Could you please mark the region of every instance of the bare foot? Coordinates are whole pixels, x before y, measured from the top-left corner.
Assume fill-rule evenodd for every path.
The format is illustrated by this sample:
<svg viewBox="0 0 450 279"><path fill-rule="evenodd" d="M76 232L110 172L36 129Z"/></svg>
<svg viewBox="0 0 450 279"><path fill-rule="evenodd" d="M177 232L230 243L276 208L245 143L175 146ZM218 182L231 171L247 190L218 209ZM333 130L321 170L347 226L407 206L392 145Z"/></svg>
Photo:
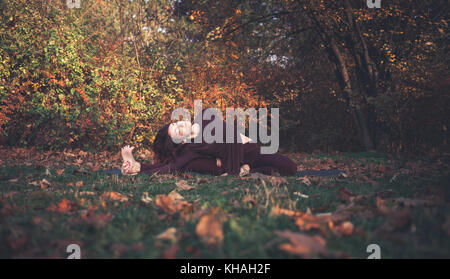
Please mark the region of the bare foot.
<svg viewBox="0 0 450 279"><path fill-rule="evenodd" d="M140 170L140 163L137 162L134 158L132 154L132 150L135 148L128 145L121 149L121 151L123 162L122 169L121 167L122 174L133 174L131 175L137 174Z"/></svg>

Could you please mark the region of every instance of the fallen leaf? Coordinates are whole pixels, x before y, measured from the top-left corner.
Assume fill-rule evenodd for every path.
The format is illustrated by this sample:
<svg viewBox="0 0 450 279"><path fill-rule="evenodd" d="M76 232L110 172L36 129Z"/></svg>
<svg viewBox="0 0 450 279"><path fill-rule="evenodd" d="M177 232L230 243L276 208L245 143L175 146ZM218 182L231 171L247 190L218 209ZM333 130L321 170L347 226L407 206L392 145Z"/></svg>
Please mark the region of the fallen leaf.
<svg viewBox="0 0 450 279"><path fill-rule="evenodd" d="M56 172L58 175L62 175L65 171L64 167L63 169L60 169L56 170Z"/></svg>
<svg viewBox="0 0 450 279"><path fill-rule="evenodd" d="M47 208L47 210L53 212L66 213L70 213L75 211L79 208L78 207L77 203L66 199L62 199L56 206L55 204L51 205Z"/></svg>
<svg viewBox="0 0 450 279"><path fill-rule="evenodd" d="M389 207L386 206L386 201L379 197L376 198L376 203L377 209L380 213L384 215L387 215L393 212L392 211Z"/></svg>
<svg viewBox="0 0 450 279"><path fill-rule="evenodd" d="M222 227L222 222L218 219L216 215L209 214L202 216L196 227L196 234L204 244L209 245L215 245L222 242L224 237Z"/></svg>
<svg viewBox="0 0 450 279"><path fill-rule="evenodd" d="M175 200L184 200L184 197L175 190L174 190L170 192L168 196L174 199Z"/></svg>
<svg viewBox="0 0 450 279"><path fill-rule="evenodd" d="M304 214L304 213L296 211L281 208L277 205L271 208L271 214L277 216L281 215L285 215L291 217L296 216L300 216Z"/></svg>
<svg viewBox="0 0 450 279"><path fill-rule="evenodd" d="M79 192L79 195L95 195L95 192L89 191L83 191Z"/></svg>
<svg viewBox="0 0 450 279"><path fill-rule="evenodd" d="M310 180L307 176L303 176L305 177L300 177L296 179L302 182L301 183L305 184L309 186L313 185L312 184Z"/></svg>
<svg viewBox="0 0 450 279"><path fill-rule="evenodd" d="M199 185L205 183L210 183L210 180L206 178L198 178L197 176L197 184Z"/></svg>
<svg viewBox="0 0 450 279"><path fill-rule="evenodd" d="M309 198L309 196L304 194L300 192L294 192L293 194L302 198Z"/></svg>
<svg viewBox="0 0 450 279"><path fill-rule="evenodd" d="M51 185L52 184L45 179L43 179L40 183L40 185L41 189L45 189L50 187Z"/></svg>
<svg viewBox="0 0 450 279"><path fill-rule="evenodd" d="M186 191L194 189L194 187L189 185L185 180L181 180L177 182L176 183L177 189L180 190L186 190Z"/></svg>
<svg viewBox="0 0 450 279"><path fill-rule="evenodd" d="M328 228L332 226L333 223L332 223L330 219L331 215L326 215L314 216L310 214L305 213L300 216L296 217L295 223L299 228L302 231L306 231L314 229L319 231L320 233L324 234L326 233Z"/></svg>
<svg viewBox="0 0 450 279"><path fill-rule="evenodd" d="M104 192L100 197L101 200L108 200L115 201L126 202L128 201L128 197L122 194L115 192Z"/></svg>
<svg viewBox="0 0 450 279"><path fill-rule="evenodd" d="M162 240L166 240L175 241L176 239L176 235L177 231L176 228L172 227L171 227L156 236L156 239Z"/></svg>
<svg viewBox="0 0 450 279"><path fill-rule="evenodd" d="M354 226L351 222L347 221L344 222L336 226L331 226L331 230L340 236L347 236L353 234L354 230Z"/></svg>
<svg viewBox="0 0 450 279"><path fill-rule="evenodd" d="M148 192L144 192L141 197L141 201L146 204L150 204L148 203L152 202L152 198L150 198Z"/></svg>
<svg viewBox="0 0 450 279"><path fill-rule="evenodd" d="M84 185L83 181L79 181L75 183L75 186L78 187L82 187Z"/></svg>
<svg viewBox="0 0 450 279"><path fill-rule="evenodd" d="M8 181L12 183L15 183L19 181L19 178L15 178L13 179L9 179Z"/></svg>
<svg viewBox="0 0 450 279"><path fill-rule="evenodd" d="M278 248L290 254L296 255L302 257L308 257L312 255L325 254L325 249L326 241L320 236L310 236L303 234L299 233L295 233L288 230L274 232L280 237L289 240L289 243L281 244Z"/></svg>
<svg viewBox="0 0 450 279"><path fill-rule="evenodd" d="M160 194L162 195L157 195L155 199L155 205L160 208L165 212L170 214L174 214L182 209L186 206L190 205L190 203L185 201L179 200L174 199L173 196L164 195Z"/></svg>

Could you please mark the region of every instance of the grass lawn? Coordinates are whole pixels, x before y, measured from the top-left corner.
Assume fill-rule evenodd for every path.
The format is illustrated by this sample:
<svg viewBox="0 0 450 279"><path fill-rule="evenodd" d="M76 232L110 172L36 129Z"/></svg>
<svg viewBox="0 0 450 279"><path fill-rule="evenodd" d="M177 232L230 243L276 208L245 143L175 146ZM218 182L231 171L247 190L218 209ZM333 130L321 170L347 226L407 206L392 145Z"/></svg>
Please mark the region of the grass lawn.
<svg viewBox="0 0 450 279"><path fill-rule="evenodd" d="M312 258L368 258L366 247L373 243L379 245L382 258L450 258L450 199L448 161L442 158L401 159L378 153L333 154L318 154L314 155L298 154L288 155L299 164L299 169L341 168L345 170L348 175L334 178L295 177L277 178L254 176L240 177L217 177L188 174L119 176L86 170L82 165L64 165L61 161L45 164L3 157L0 172L0 258L67 258L66 246L73 243L80 245L82 258Z"/></svg>

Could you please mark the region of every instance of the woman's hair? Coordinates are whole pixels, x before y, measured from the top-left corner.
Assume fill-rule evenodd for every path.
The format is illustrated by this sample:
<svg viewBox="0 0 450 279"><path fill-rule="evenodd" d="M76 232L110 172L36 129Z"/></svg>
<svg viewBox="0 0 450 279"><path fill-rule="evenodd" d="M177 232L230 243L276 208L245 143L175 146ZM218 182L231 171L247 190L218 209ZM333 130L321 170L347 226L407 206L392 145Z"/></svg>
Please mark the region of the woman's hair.
<svg viewBox="0 0 450 279"><path fill-rule="evenodd" d="M169 124L167 124L160 129L157 134L153 143L152 148L155 154L156 163L160 163L165 164L170 162L174 160L174 159L179 153L184 145L174 143L168 134Z"/></svg>

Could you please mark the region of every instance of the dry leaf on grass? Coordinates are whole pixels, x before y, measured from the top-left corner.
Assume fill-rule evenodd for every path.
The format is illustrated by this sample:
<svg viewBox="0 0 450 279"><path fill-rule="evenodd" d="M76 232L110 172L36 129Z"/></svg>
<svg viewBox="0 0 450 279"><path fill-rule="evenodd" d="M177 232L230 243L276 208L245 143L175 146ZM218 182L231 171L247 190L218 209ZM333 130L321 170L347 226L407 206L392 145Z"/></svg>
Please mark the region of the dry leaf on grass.
<svg viewBox="0 0 450 279"><path fill-rule="evenodd" d="M175 200L184 200L184 197L175 190L174 190L170 192L168 196Z"/></svg>
<svg viewBox="0 0 450 279"><path fill-rule="evenodd" d="M90 196L95 195L95 192L89 191L82 191L78 193L80 194L78 195L82 196L85 195Z"/></svg>
<svg viewBox="0 0 450 279"><path fill-rule="evenodd" d="M63 199L57 204L50 205L47 209L49 211L53 212L66 213L70 213L75 211L79 208L78 207L77 203L66 199Z"/></svg>
<svg viewBox="0 0 450 279"><path fill-rule="evenodd" d="M177 189L180 190L184 190L186 191L194 189L194 187L189 185L185 180L181 180L177 182L176 183Z"/></svg>
<svg viewBox="0 0 450 279"><path fill-rule="evenodd" d="M51 183L49 182L45 179L43 179L40 183L41 190L42 189L46 189L51 187Z"/></svg>
<svg viewBox="0 0 450 279"><path fill-rule="evenodd" d="M196 227L196 233L202 242L207 245L214 245L222 243L224 237L222 227L222 223L216 215L212 214L208 214L201 217L201 218Z"/></svg>
<svg viewBox="0 0 450 279"><path fill-rule="evenodd" d="M385 200L379 197L376 197L376 205L377 209L381 214L386 215L391 214L393 210L388 207L387 206Z"/></svg>
<svg viewBox="0 0 450 279"><path fill-rule="evenodd" d="M353 234L354 230L354 226L351 222L347 221L335 226L331 224L331 228L334 233L340 236L347 236Z"/></svg>
<svg viewBox="0 0 450 279"><path fill-rule="evenodd" d="M278 248L290 254L296 255L302 257L307 257L320 254L325 254L326 250L325 249L326 241L320 236L310 236L303 234L299 233L295 233L288 230L274 232L280 237L289 240L289 243L281 244Z"/></svg>
<svg viewBox="0 0 450 279"><path fill-rule="evenodd" d="M173 214L181 210L185 207L190 205L190 203L185 201L180 200L173 197L175 195L169 196L171 195L166 195L160 194L162 195L157 195L155 199L155 205L161 209L165 212L171 214Z"/></svg>
<svg viewBox="0 0 450 279"><path fill-rule="evenodd" d="M152 202L152 198L150 198L148 192L144 192L141 197L141 201L146 204L150 204L148 203Z"/></svg>
<svg viewBox="0 0 450 279"><path fill-rule="evenodd" d="M122 194L115 192L104 192L100 197L100 199L104 201L107 200L115 201L126 202L128 201L128 197Z"/></svg>
<svg viewBox="0 0 450 279"><path fill-rule="evenodd" d="M303 176L305 177L300 177L296 179L302 182L300 183L303 183L309 186L313 185L312 184L310 180L307 176Z"/></svg>
<svg viewBox="0 0 450 279"><path fill-rule="evenodd" d="M156 236L156 239L161 240L166 240L175 241L177 239L176 236L177 232L176 228L172 227L170 228L169 228L163 232Z"/></svg>
<svg viewBox="0 0 450 279"><path fill-rule="evenodd" d="M343 220L338 220L334 222L332 219L333 215L329 213L325 214L312 215L310 210L305 213L299 211L295 211L283 209L278 207L278 206L272 209L272 214L277 215L284 215L295 218L295 223L301 231L317 230L324 235L330 230L338 235L349 235L353 233L354 229L352 223L348 221L342 222ZM344 217L351 217L349 215Z"/></svg>
<svg viewBox="0 0 450 279"><path fill-rule="evenodd" d="M296 192L295 192L292 194L300 197L303 198L309 198L309 196L298 191Z"/></svg>
<svg viewBox="0 0 450 279"><path fill-rule="evenodd" d="M59 169L57 171L56 169L56 173L59 175L62 175L65 171L65 169Z"/></svg>

